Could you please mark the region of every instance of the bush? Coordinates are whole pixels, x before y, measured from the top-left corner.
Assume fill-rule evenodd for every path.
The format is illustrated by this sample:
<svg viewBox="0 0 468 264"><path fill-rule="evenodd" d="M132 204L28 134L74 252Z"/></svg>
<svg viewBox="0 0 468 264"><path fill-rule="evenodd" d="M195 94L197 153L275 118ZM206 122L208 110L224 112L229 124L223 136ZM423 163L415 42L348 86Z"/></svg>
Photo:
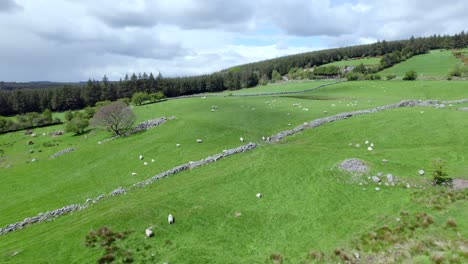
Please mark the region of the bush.
<svg viewBox="0 0 468 264"><path fill-rule="evenodd" d="M445 164L443 160L439 158L434 160L433 161L433 174L432 172L433 180L433 184L436 185L451 185L452 183L452 179L450 178L445 170Z"/></svg>
<svg viewBox="0 0 468 264"><path fill-rule="evenodd" d="M396 78L396 75L394 74L390 74L386 76L387 80L391 80Z"/></svg>
<svg viewBox="0 0 468 264"><path fill-rule="evenodd" d="M416 80L417 78L417 73L413 70L409 70L411 71L406 72L404 78L403 76L403 80Z"/></svg>
<svg viewBox="0 0 468 264"><path fill-rule="evenodd" d="M347 74L346 77L348 81L355 81L360 79L360 74L353 72L351 72Z"/></svg>

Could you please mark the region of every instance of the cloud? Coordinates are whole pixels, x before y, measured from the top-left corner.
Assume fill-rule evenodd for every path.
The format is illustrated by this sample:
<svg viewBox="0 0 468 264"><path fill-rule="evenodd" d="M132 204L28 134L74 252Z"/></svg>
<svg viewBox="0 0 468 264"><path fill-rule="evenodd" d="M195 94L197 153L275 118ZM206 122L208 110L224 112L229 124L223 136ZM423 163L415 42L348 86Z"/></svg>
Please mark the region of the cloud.
<svg viewBox="0 0 468 264"><path fill-rule="evenodd" d="M19 5L13 0L3 0L1 1L0 2L0 13L5 13L14 12L22 9L23 8Z"/></svg>
<svg viewBox="0 0 468 264"><path fill-rule="evenodd" d="M467 29L468 21L464 0L450 0L443 2L432 0L384 0L380 1L366 0L260 0L256 1L248 0L229 1L217 0L80 0L50 0L46 1L28 0L0 0L0 24L4 25L0 45L0 80L11 81L49 80L56 81L81 81L90 78L99 79L105 74L115 81L129 72L161 72L165 76L181 76L210 73L232 66L312 50L369 43L374 41L404 39L412 36L426 36L436 34L453 34Z"/></svg>

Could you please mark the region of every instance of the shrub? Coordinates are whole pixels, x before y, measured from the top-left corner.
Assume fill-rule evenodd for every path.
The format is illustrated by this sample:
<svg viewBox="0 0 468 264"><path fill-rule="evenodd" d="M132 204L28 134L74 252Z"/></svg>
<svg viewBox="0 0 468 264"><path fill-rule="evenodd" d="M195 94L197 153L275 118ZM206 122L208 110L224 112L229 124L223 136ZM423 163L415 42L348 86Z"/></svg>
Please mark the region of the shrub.
<svg viewBox="0 0 468 264"><path fill-rule="evenodd" d="M417 75L416 71L412 70L411 70L407 72L406 71L404 78L403 76L403 80L415 80L417 79Z"/></svg>
<svg viewBox="0 0 468 264"><path fill-rule="evenodd" d="M396 78L396 75L394 74L390 74L386 76L387 80L391 80Z"/></svg>
<svg viewBox="0 0 468 264"><path fill-rule="evenodd" d="M452 179L450 178L445 170L445 164L443 160L439 158L434 160L433 161L433 174L432 172L433 180L433 184L436 185L451 185L452 181Z"/></svg>

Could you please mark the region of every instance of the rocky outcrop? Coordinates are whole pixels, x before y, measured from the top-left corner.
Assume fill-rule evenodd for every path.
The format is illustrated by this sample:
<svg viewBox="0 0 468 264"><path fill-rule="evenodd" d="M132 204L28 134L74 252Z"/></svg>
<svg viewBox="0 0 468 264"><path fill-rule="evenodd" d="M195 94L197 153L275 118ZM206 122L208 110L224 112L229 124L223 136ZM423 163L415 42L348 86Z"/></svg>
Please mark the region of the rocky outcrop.
<svg viewBox="0 0 468 264"><path fill-rule="evenodd" d="M50 155L50 159L54 159L55 158L63 155L73 151L76 149L72 148L67 148L67 149L60 151L51 156Z"/></svg>

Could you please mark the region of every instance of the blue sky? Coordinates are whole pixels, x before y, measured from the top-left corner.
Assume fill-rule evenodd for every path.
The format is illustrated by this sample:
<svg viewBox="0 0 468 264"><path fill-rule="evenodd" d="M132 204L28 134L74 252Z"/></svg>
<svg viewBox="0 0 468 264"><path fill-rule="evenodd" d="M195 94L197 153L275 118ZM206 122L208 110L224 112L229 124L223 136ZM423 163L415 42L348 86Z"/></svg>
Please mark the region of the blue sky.
<svg viewBox="0 0 468 264"><path fill-rule="evenodd" d="M321 49L370 43L380 40L391 40L436 34L455 34L467 29L466 0L447 0L443 2L436 0L354 0L350 1L338 0L240 0L234 1L212 0L90 0L72 1L68 0L0 0L0 59L0 81L83 81L89 78L100 79L105 74L112 80L117 80L126 74L145 72L161 73L165 76L183 76L209 73L240 64Z"/></svg>

